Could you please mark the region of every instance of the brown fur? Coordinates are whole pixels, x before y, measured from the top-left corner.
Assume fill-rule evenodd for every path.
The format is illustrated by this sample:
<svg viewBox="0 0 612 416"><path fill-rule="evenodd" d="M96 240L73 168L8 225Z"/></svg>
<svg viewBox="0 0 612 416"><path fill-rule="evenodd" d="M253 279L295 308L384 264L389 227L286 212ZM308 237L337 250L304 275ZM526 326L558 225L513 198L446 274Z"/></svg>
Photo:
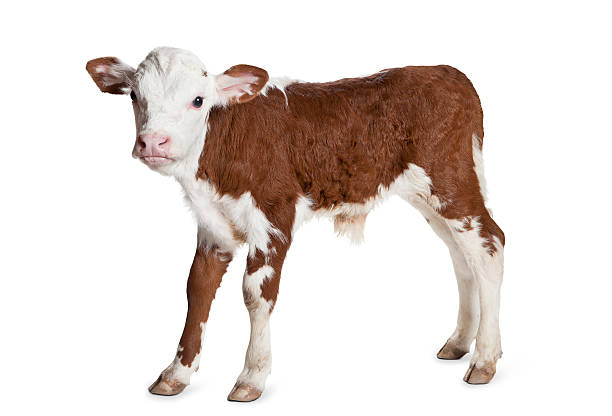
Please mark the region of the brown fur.
<svg viewBox="0 0 612 416"><path fill-rule="evenodd" d="M224 274L231 259L229 255L212 250L209 252L199 247L196 251L190 272L187 285L188 311L185 326L179 345L183 349L179 354L183 365L190 366L201 348L201 336L202 332L200 324L207 322L211 304Z"/></svg>
<svg viewBox="0 0 612 416"><path fill-rule="evenodd" d="M346 79L325 83L296 83L288 85L285 90L287 101L281 90L275 89L244 104L213 108L209 117L209 128L197 176L211 181L220 193L237 197L248 190L264 214L286 237L290 235L298 195L309 195L314 201L313 209L330 208L342 203L360 203L377 194L379 185L387 186L412 163L422 167L432 180L432 191L444 204L439 214L449 219L479 218L481 233L491 254L495 252L494 235L504 244L504 234L490 217L481 194L472 156L472 134L483 137L482 112L478 95L466 76L451 66L411 67L389 69L367 77Z"/></svg>
<svg viewBox="0 0 612 416"><path fill-rule="evenodd" d="M103 57L91 60L86 65L86 69L100 90L103 92L114 94L125 94L124 88L129 88L128 82L115 82L115 80L111 83L105 82L108 78L107 74L103 72L97 72L97 68L105 67L108 68L114 66L119 65L120 61L115 57Z"/></svg>

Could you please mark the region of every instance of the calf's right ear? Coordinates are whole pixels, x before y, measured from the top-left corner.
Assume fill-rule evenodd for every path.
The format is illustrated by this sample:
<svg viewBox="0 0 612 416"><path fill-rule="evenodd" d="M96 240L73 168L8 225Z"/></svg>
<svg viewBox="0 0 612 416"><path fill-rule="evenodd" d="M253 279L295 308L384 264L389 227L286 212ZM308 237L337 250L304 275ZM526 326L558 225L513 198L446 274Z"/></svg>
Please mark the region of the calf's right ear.
<svg viewBox="0 0 612 416"><path fill-rule="evenodd" d="M103 57L91 60L86 64L86 69L98 87L102 92L114 94L130 94L132 82L135 71L133 68L114 57Z"/></svg>

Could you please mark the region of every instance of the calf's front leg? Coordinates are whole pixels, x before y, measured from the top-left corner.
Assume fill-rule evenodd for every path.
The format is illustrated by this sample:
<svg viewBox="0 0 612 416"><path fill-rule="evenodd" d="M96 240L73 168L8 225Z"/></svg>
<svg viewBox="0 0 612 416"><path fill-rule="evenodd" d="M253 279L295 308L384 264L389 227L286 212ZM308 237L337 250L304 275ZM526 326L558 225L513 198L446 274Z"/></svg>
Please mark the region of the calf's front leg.
<svg viewBox="0 0 612 416"><path fill-rule="evenodd" d="M198 246L191 268L187 285L188 311L184 330L178 346L176 355L172 363L163 371L159 377L149 388L150 393L159 395L175 395L183 391L190 381L191 374L198 369L202 342L211 304L232 256L228 253L221 252L214 248L210 249Z"/></svg>
<svg viewBox="0 0 612 416"><path fill-rule="evenodd" d="M244 301L249 313L251 326L250 339L245 358L244 368L228 397L230 401L248 402L259 398L264 390L266 379L271 370L271 353L269 319L277 298L282 267L289 244L284 242L277 241L272 250L267 254L257 251L254 256L247 259L247 266L243 280L243 289Z"/></svg>

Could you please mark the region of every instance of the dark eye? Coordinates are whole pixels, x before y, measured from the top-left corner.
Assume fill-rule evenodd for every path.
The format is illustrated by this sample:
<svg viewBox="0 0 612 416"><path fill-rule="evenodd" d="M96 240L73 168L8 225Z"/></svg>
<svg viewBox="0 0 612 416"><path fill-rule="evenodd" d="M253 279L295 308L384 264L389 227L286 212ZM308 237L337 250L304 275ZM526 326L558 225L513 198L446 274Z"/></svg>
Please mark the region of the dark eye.
<svg viewBox="0 0 612 416"><path fill-rule="evenodd" d="M135 91L131 91L130 93L130 97L133 102L136 102L137 98L135 93L133 92Z"/></svg>
<svg viewBox="0 0 612 416"><path fill-rule="evenodd" d="M202 106L203 102L203 97L199 96L192 101L192 105L196 108L200 108Z"/></svg>

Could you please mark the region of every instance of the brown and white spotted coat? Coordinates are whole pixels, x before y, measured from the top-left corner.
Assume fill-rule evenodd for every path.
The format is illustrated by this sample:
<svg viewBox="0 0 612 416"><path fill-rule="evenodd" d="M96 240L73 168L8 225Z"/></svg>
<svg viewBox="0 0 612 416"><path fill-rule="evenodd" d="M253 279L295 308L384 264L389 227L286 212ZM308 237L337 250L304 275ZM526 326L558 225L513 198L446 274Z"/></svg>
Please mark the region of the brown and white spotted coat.
<svg viewBox="0 0 612 416"><path fill-rule="evenodd" d="M283 262L299 224L318 214L333 216L336 231L360 241L368 212L389 195L399 195L418 209L449 248L458 281L460 300L457 328L437 355L443 359L458 359L468 352L474 339L476 344L465 380L470 383L486 383L493 377L501 349L498 321L500 284L502 280L504 235L485 205L485 188L482 161L482 112L478 95L465 75L449 66L392 68L364 78L353 78L324 83L310 83L278 79L269 80L266 70L241 64L218 75L209 75L199 59L187 51L158 47L135 70L115 58L98 58L87 63L87 69L102 92L132 95L137 127L137 138L133 154L155 171L175 177L184 189L198 223L198 245L188 281L189 311L175 360L149 389L155 394L176 394L184 389L197 367L211 302L236 248L245 242L250 247L243 283L244 300L251 318L251 335L244 368L228 399L248 402L261 396L271 363L268 321L277 299Z"/></svg>

